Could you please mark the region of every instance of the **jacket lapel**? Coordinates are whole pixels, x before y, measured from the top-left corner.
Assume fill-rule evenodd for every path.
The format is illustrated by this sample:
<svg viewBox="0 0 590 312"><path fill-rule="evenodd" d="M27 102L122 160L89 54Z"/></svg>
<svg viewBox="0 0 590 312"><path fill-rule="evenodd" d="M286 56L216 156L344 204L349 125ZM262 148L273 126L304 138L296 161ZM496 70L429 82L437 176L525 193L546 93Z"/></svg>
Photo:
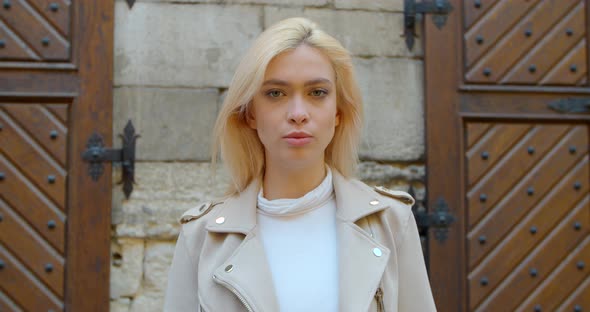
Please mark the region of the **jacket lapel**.
<svg viewBox="0 0 590 312"><path fill-rule="evenodd" d="M387 204L378 200L377 194L358 181L348 180L336 171L332 170L337 209L337 226L339 261L339 311L366 311L369 307L390 257L390 250L375 240L370 233L362 229L356 222L367 216L387 208ZM207 225L207 231L218 233L240 233L246 236L233 254L214 270L214 275L217 282L225 286L249 307L256 311L278 311L279 307L276 298L271 274L262 242L256 224L256 208L257 196L260 186L259 181L254 181L238 196L226 200L221 206L219 212Z"/></svg>
<svg viewBox="0 0 590 312"><path fill-rule="evenodd" d="M222 233L240 233L245 235L244 239L232 255L214 270L214 277L217 283L221 284L234 293L250 311L279 311L274 290L272 277L267 260L265 251L256 226L256 206L259 183L255 180L238 196L226 200L217 215L206 227L209 232Z"/></svg>
<svg viewBox="0 0 590 312"><path fill-rule="evenodd" d="M344 311L367 311L377 289L390 257L390 250L371 237L371 233L364 230L355 222L369 215L387 208L387 204L378 200L376 194L358 181L347 180L334 170L333 181L338 210L337 215L337 227L339 243L339 310Z"/></svg>

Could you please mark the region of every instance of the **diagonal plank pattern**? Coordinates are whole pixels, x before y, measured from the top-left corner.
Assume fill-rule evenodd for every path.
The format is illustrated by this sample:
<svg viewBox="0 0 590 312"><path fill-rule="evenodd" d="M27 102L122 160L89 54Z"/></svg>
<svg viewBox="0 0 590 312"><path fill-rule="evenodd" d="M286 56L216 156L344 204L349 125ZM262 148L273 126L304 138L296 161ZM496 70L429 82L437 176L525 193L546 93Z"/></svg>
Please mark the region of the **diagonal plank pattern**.
<svg viewBox="0 0 590 312"><path fill-rule="evenodd" d="M585 296L576 292L577 287L588 288L588 269L575 269L581 263L589 264L590 216L590 175L588 153L588 125L535 124L527 123L494 123L478 122L466 127L466 138L469 142L465 155L467 162L467 239L469 306L470 311L532 311L537 305L552 311L561 306L575 306ZM471 129L476 134L468 134Z"/></svg>
<svg viewBox="0 0 590 312"><path fill-rule="evenodd" d="M52 61L66 61L70 59L71 34L70 29L70 1L40 0L22 0L18 1L4 1L0 11L0 39L3 43L0 53L0 60Z"/></svg>
<svg viewBox="0 0 590 312"><path fill-rule="evenodd" d="M68 123L67 104L54 104L48 105L21 103L17 104L4 103L0 105L0 260L3 264L2 273L0 280L0 311L24 310L29 311L63 311L65 262L65 250L66 216L65 193L67 162L66 152L68 137Z"/></svg>
<svg viewBox="0 0 590 312"><path fill-rule="evenodd" d="M474 6L472 1L464 1L465 81L472 83L527 85L587 85L588 66L587 47L588 33L587 26L588 12L585 0L499 0L495 1L481 1L481 6Z"/></svg>

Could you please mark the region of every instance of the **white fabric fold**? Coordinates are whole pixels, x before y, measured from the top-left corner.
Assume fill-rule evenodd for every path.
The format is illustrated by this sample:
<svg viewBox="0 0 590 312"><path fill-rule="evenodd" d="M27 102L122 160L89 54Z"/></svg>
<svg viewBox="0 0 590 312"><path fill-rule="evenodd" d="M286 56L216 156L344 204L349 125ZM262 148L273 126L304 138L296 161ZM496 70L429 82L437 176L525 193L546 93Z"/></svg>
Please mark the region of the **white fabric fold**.
<svg viewBox="0 0 590 312"><path fill-rule="evenodd" d="M272 216L291 216L305 213L315 208L321 207L334 197L332 178L332 173L328 165L326 168L327 174L323 181L315 188L300 198L292 199L281 199L269 200L264 197L262 187L258 195L258 205L259 213Z"/></svg>

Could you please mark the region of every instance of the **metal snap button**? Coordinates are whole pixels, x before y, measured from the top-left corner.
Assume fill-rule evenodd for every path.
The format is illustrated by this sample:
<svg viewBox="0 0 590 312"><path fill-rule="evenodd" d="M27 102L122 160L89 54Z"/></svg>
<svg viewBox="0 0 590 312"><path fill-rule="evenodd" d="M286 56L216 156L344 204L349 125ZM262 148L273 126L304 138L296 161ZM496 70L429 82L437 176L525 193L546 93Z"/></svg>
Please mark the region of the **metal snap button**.
<svg viewBox="0 0 590 312"><path fill-rule="evenodd" d="M371 202L370 200L370 205L374 206L379 204L379 201L377 200L372 200Z"/></svg>
<svg viewBox="0 0 590 312"><path fill-rule="evenodd" d="M221 217L217 218L215 222L218 224L223 224L225 222L225 218L224 217Z"/></svg>
<svg viewBox="0 0 590 312"><path fill-rule="evenodd" d="M382 252L380 248L374 248L373 250L373 254L377 257L381 257L382 256Z"/></svg>
<svg viewBox="0 0 590 312"><path fill-rule="evenodd" d="M225 272L230 273L232 270L233 272L233 265L229 264L231 265L229 265L225 267Z"/></svg>

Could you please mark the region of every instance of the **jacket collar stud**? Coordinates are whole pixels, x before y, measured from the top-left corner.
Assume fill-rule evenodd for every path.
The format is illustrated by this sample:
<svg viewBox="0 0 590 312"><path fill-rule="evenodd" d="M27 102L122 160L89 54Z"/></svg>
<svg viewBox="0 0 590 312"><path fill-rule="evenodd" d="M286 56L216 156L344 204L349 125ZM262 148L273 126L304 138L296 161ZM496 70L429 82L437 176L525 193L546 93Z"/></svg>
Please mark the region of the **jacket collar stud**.
<svg viewBox="0 0 590 312"><path fill-rule="evenodd" d="M379 248L374 248L373 250L373 254L377 257L381 257L382 255L383 254L381 249Z"/></svg>
<svg viewBox="0 0 590 312"><path fill-rule="evenodd" d="M225 222L225 218L223 217L219 217L214 221L218 224L223 224Z"/></svg>
<svg viewBox="0 0 590 312"><path fill-rule="evenodd" d="M369 202L370 205L375 206L379 204L379 201L377 200L373 200Z"/></svg>

